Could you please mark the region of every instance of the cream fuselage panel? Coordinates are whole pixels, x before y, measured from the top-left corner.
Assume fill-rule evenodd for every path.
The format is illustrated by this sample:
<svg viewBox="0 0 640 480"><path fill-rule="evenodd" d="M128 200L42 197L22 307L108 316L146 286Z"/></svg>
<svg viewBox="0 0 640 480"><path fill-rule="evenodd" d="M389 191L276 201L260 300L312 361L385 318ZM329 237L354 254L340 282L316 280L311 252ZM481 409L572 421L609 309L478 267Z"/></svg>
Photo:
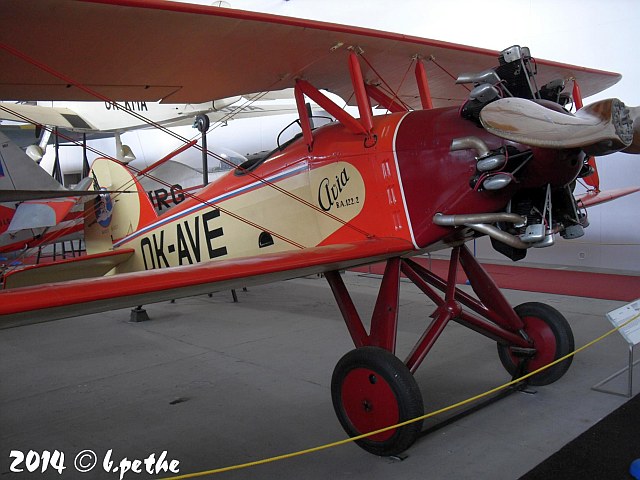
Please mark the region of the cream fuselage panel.
<svg viewBox="0 0 640 480"><path fill-rule="evenodd" d="M99 231L89 239L102 238L100 249L113 237L114 248L133 248L135 252L131 259L117 268L117 273L180 266L207 261L229 259L316 246L360 213L365 201L365 185L361 174L353 164L343 161L337 161L312 169L306 161L267 177L277 188L257 180L233 190L220 194L214 183L198 195L201 201L193 200L186 206L181 205L167 214L139 229L135 227L140 220L140 207L136 207L137 200L146 200L135 194L121 194L113 199L112 223L108 227L93 221L92 229ZM110 179L112 189L119 180L128 189L132 188L132 180L123 166L110 166L104 177Z"/></svg>

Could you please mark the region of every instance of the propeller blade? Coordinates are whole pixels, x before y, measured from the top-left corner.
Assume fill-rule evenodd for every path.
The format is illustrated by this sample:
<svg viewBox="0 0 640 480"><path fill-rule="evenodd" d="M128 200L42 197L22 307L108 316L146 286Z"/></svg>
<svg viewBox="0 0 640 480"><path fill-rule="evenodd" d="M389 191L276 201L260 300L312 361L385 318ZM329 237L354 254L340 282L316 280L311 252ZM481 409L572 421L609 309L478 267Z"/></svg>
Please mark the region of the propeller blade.
<svg viewBox="0 0 640 480"><path fill-rule="evenodd" d="M622 150L624 153L635 154L640 154L640 107L628 107L629 111L629 115L633 122L633 138L632 142L630 146Z"/></svg>
<svg viewBox="0 0 640 480"><path fill-rule="evenodd" d="M629 111L619 99L609 99L600 101L582 108L574 115L566 111L553 102L531 100L519 98L504 98L495 101L484 107L480 114L481 123L487 131L502 138L531 146L560 149L580 148L587 154L597 156L613 153L629 147L633 140L633 122L629 115Z"/></svg>

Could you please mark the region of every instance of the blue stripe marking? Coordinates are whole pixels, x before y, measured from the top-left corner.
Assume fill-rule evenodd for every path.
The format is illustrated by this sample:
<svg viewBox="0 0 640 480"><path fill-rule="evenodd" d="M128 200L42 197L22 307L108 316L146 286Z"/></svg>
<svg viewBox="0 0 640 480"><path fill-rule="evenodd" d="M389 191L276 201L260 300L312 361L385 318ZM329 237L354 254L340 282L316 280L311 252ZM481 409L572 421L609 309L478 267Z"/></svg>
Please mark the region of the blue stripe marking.
<svg viewBox="0 0 640 480"><path fill-rule="evenodd" d="M268 186L259 180L253 183L214 198L205 200L201 203L176 214L170 216L145 227L118 241L113 244L114 247L118 247L133 240L138 237L174 221L206 208L212 207L206 203L215 204L259 188ZM306 164L267 178L266 180L270 182L279 181L295 175L307 169L307 165Z"/></svg>

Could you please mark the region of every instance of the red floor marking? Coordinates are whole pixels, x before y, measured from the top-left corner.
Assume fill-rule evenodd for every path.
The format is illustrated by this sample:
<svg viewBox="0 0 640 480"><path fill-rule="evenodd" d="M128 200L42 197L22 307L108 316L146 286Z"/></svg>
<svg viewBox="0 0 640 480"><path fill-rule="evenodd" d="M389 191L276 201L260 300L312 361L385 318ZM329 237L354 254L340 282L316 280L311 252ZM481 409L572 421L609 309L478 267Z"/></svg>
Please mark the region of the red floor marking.
<svg viewBox="0 0 640 480"><path fill-rule="evenodd" d="M483 263L483 266L496 282L500 288L566 295L612 300L631 301L640 298L640 276L553 269ZM418 258L414 259L441 277L446 278L449 264L446 260ZM383 275L384 270L384 264L376 264L366 267L361 267L353 271ZM464 284L467 278L459 267L458 284Z"/></svg>

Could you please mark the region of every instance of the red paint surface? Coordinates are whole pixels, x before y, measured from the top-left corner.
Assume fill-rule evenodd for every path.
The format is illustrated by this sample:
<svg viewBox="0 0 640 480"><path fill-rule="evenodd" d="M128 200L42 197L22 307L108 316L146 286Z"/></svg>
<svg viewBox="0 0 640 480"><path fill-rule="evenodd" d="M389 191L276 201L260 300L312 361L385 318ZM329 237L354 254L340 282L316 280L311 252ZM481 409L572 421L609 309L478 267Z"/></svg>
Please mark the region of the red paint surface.
<svg viewBox="0 0 640 480"><path fill-rule="evenodd" d="M554 361L557 347L557 343L554 333L544 320L537 317L529 316L523 318L525 326L525 330L533 342L536 349L536 353L526 366L530 371L534 371ZM511 357L514 365L518 365L520 361L518 357L512 354Z"/></svg>
<svg viewBox="0 0 640 480"><path fill-rule="evenodd" d="M383 377L366 368L356 368L347 375L342 386L342 402L345 411L351 422L359 432L366 433L381 429L398 423L400 417L397 399L390 386ZM369 437L372 441L382 442L389 439L395 434L395 430L389 430ZM372 377L376 381L371 381Z"/></svg>

